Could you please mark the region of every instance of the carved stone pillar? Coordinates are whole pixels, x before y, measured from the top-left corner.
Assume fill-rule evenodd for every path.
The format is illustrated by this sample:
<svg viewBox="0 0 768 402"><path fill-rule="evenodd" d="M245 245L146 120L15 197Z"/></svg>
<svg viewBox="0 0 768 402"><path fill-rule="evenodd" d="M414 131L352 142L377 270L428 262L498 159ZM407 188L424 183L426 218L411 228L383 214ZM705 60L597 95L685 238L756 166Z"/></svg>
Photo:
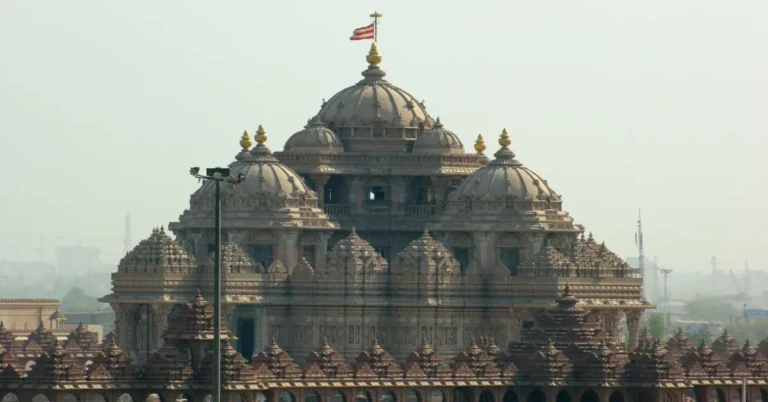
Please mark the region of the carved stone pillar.
<svg viewBox="0 0 768 402"><path fill-rule="evenodd" d="M361 214L365 212L364 207L366 198L366 194L364 194L363 182L358 178L354 178L351 180L350 195L349 193L350 202L355 213Z"/></svg>
<svg viewBox="0 0 768 402"><path fill-rule="evenodd" d="M433 194L435 202L435 212L434 210L435 215L440 215L445 206L445 200L446 190L449 183L449 179L445 177L429 177L433 187Z"/></svg>
<svg viewBox="0 0 768 402"><path fill-rule="evenodd" d="M327 257L328 242L333 232L321 232L319 235L319 242L315 246L314 250L316 266L316 272L324 271Z"/></svg>
<svg viewBox="0 0 768 402"><path fill-rule="evenodd" d="M621 325L621 318L624 313L620 310L607 310L602 312L603 324L603 328L606 332L612 341L618 343L621 341L622 332Z"/></svg>
<svg viewBox="0 0 768 402"><path fill-rule="evenodd" d="M151 341L151 349L155 350L161 347L164 344L163 335L168 326L168 317L172 309L172 304L161 303L163 304L152 304L151 307L153 331L152 330L153 338Z"/></svg>
<svg viewBox="0 0 768 402"><path fill-rule="evenodd" d="M232 323L232 319L237 306L236 304L226 304L226 303L222 305L222 323L229 329L233 328Z"/></svg>
<svg viewBox="0 0 768 402"><path fill-rule="evenodd" d="M137 360L141 365L147 360L152 346L153 332L152 318L149 304L139 304L135 311L135 324L131 329L134 331L131 331L135 337L135 344Z"/></svg>
<svg viewBox="0 0 768 402"><path fill-rule="evenodd" d="M295 230L282 230L277 232L279 244L278 247L278 255L280 260L281 260L290 274L298 261L298 257L302 254L298 249L299 232Z"/></svg>
<svg viewBox="0 0 768 402"><path fill-rule="evenodd" d="M528 241L528 245L527 250L530 254L527 256L532 256L536 254L540 251L543 246L546 236L546 234L542 233L530 233L525 236Z"/></svg>
<svg viewBox="0 0 768 402"><path fill-rule="evenodd" d="M482 271L486 274L492 270L498 259L496 255L495 244L496 235L492 232L474 232L472 234L475 246L475 251L474 255L476 262L481 265Z"/></svg>
<svg viewBox="0 0 768 402"><path fill-rule="evenodd" d="M128 324L125 316L126 310L122 304L114 303L109 303L115 315L114 332L118 346L123 350L126 351L128 350L126 328L128 328Z"/></svg>
<svg viewBox="0 0 768 402"><path fill-rule="evenodd" d="M199 233L191 234L186 235L191 246L191 250L187 250L190 254L194 256L199 261L205 261L207 257L208 245L204 241L204 233Z"/></svg>
<svg viewBox="0 0 768 402"><path fill-rule="evenodd" d="M626 313L626 317L629 336L628 343L628 349L632 350L637 347L638 340L639 336L640 326L640 320L642 316L643 312L642 310L631 310Z"/></svg>
<svg viewBox="0 0 768 402"><path fill-rule="evenodd" d="M325 193L324 188L330 178L330 175L311 175L310 177L314 185L314 190L317 194L319 206L322 209L324 205L324 197Z"/></svg>
<svg viewBox="0 0 768 402"><path fill-rule="evenodd" d="M406 180L401 177L389 177L390 191L390 210L391 214L399 214L405 212L404 210L406 199L406 193L405 189L406 185Z"/></svg>

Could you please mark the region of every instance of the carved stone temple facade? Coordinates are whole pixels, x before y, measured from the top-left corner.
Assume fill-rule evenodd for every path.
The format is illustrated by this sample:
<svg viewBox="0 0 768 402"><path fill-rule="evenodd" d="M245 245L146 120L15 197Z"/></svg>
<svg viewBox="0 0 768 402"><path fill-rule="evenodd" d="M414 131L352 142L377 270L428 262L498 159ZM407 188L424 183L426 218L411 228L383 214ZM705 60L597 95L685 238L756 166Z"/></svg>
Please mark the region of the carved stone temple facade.
<svg viewBox="0 0 768 402"><path fill-rule="evenodd" d="M491 336L501 345L516 341L569 285L580 304L614 343L625 342L632 349L638 344L640 316L650 305L642 297L642 283L629 266L572 219L552 185L518 160L506 129L499 136L500 151L489 157L481 135L468 153L458 136L428 114L424 102L386 80L378 50L373 44L362 80L330 97L300 131L291 136L280 153L269 151L266 131L260 125L253 139L246 131L240 139L240 150L229 165L233 175L245 174L245 182L223 190L222 230L227 241L223 250L224 314L235 338L231 342L238 352L249 358L275 339L289 355L306 355L325 338L343 355L358 353L376 340L396 359L404 358L424 341L448 355L459 354L474 337ZM214 185L206 181L190 198L190 206L166 229L156 229L123 258L113 276L113 293L101 299L111 304L116 314L116 343L137 363L143 363L163 344L162 335L183 304L199 290L211 299L214 240Z"/></svg>
<svg viewBox="0 0 768 402"><path fill-rule="evenodd" d="M588 312L567 286L553 307L536 317L534 328L524 330L520 340L501 346L492 337L469 338L456 354L446 354L421 338L404 358L395 358L375 337L359 350L342 355L326 337L304 355L288 353L274 337L249 360L232 347L233 339L225 324L222 329L222 401L231 402L629 402L768 402L768 338L754 347L747 341L743 346L725 333L709 345L696 345L680 331L664 345L646 333L640 337L637 347L629 349L601 328L599 317ZM62 342L42 325L24 340L14 340L7 329L0 326L0 402L210 402L212 367L213 307L199 294L181 305L163 332L164 346L151 353L144 364L136 363L118 346L114 334L107 335L102 343L80 326Z"/></svg>

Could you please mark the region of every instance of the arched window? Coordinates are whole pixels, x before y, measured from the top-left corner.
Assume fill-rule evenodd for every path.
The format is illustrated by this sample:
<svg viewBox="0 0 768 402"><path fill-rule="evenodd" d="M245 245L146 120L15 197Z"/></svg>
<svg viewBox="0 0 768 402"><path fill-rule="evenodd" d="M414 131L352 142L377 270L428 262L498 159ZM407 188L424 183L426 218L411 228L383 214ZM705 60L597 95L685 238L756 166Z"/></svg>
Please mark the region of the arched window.
<svg viewBox="0 0 768 402"><path fill-rule="evenodd" d="M453 392L454 392L454 402L472 402L471 392L470 389L466 388L455 388ZM545 402L547 401L543 401L541 402Z"/></svg>
<svg viewBox="0 0 768 402"><path fill-rule="evenodd" d="M318 393L316 392L311 392L307 394L304 400L304 402L321 402L321 399Z"/></svg>
<svg viewBox="0 0 768 402"><path fill-rule="evenodd" d="M599 396L596 392L592 390L589 390L582 394L580 401L583 402L600 402Z"/></svg>
<svg viewBox="0 0 768 402"><path fill-rule="evenodd" d="M528 395L527 402L546 402L547 400L545 394L541 391L537 389L533 391Z"/></svg>
<svg viewBox="0 0 768 402"><path fill-rule="evenodd" d="M383 392L380 397L380 402L397 402L397 399L394 393L389 391L387 392Z"/></svg>
<svg viewBox="0 0 768 402"><path fill-rule="evenodd" d="M719 388L717 388L716 391L717 402L726 402L726 398L725 394L723 390Z"/></svg>
<svg viewBox="0 0 768 402"><path fill-rule="evenodd" d="M445 396L443 392L439 390L434 390L429 393L429 402L444 402L445 400Z"/></svg>
<svg viewBox="0 0 768 402"><path fill-rule="evenodd" d="M503 397L503 402L518 402L518 396L512 389L508 389L505 393Z"/></svg>
<svg viewBox="0 0 768 402"><path fill-rule="evenodd" d="M624 402L624 398L623 394L619 391L614 391L609 398L609 402Z"/></svg>
<svg viewBox="0 0 768 402"><path fill-rule="evenodd" d="M358 392L357 393L355 397L355 402L370 402L371 400L370 394L367 392L362 390Z"/></svg>
<svg viewBox="0 0 768 402"><path fill-rule="evenodd" d="M556 402L570 402L573 400L568 392L569 391L562 390L557 394L556 398Z"/></svg>
<svg viewBox="0 0 768 402"><path fill-rule="evenodd" d="M295 399L292 393L285 391L284 391L279 394L279 402L295 402Z"/></svg>
<svg viewBox="0 0 768 402"><path fill-rule="evenodd" d="M340 391L336 391L331 395L330 400L330 402L346 402L346 398L344 394Z"/></svg>
<svg viewBox="0 0 768 402"><path fill-rule="evenodd" d="M415 391L411 389L406 390L404 400L404 402L421 402L420 399L419 394ZM443 401L438 401L441 402Z"/></svg>
<svg viewBox="0 0 768 402"><path fill-rule="evenodd" d="M482 391L479 398L479 402L495 402L495 399L493 395L490 391L486 390L485 390L483 391Z"/></svg>

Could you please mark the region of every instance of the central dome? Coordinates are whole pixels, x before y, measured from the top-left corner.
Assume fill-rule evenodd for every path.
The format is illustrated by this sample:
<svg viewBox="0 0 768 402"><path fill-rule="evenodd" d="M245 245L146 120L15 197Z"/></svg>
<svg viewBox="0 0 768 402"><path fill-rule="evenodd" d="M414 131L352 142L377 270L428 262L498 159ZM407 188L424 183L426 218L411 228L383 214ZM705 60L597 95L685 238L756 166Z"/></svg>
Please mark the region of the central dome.
<svg viewBox="0 0 768 402"><path fill-rule="evenodd" d="M342 90L323 103L317 118L328 127L334 130L343 127L370 127L378 125L385 127L431 127L433 120L426 111L424 104L406 91L393 85L384 79L386 73L378 67L381 59L375 42L366 58L370 66L361 74L365 77L354 85Z"/></svg>

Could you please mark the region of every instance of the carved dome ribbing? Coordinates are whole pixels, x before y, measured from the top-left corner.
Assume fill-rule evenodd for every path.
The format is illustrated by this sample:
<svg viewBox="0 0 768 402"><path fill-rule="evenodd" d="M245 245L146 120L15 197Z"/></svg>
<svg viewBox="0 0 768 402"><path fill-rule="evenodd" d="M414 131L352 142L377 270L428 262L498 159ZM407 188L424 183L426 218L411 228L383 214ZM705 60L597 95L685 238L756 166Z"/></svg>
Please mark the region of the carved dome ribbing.
<svg viewBox="0 0 768 402"><path fill-rule="evenodd" d="M198 264L194 257L189 254L181 245L169 236L162 227L159 229L154 229L149 237L141 241L129 252L125 255L118 265L118 272L164 273L188 273L196 271Z"/></svg>
<svg viewBox="0 0 768 402"><path fill-rule="evenodd" d="M438 117L432 128L420 133L414 144L413 153L430 154L464 154L463 144L457 135L450 131L444 128Z"/></svg>
<svg viewBox="0 0 768 402"><path fill-rule="evenodd" d="M289 167L279 162L265 145L259 143L252 151L239 154L237 160L230 165L230 175L235 178L240 174L245 175L245 180L232 188L222 185L222 193L229 196L252 197L265 196L272 199L282 198L289 199L305 198L308 206L317 207L317 198L315 192L309 188L301 177ZM193 200L203 198L213 198L215 194L215 181L207 180L192 196Z"/></svg>
<svg viewBox="0 0 768 402"><path fill-rule="evenodd" d="M361 74L365 77L357 83L340 91L324 102L316 117L327 126L336 129L342 127L371 127L378 124L388 127L419 127L420 122L424 127L430 127L433 123L433 119L429 116L423 103L404 90L393 85L383 78L387 75L376 63L371 65Z"/></svg>
<svg viewBox="0 0 768 402"><path fill-rule="evenodd" d="M448 202L456 202L468 199L473 200L479 199L490 200L505 200L509 198L516 200L533 200L559 202L560 198L549 186L547 182L516 159L514 154L507 146L503 146L495 155L495 159L486 166L480 169L465 179L459 187L448 196Z"/></svg>
<svg viewBox="0 0 768 402"><path fill-rule="evenodd" d="M304 129L294 134L289 138L284 147L284 152L301 152L324 153L339 153L344 151L343 145L334 132L326 127L321 121L314 119L307 124Z"/></svg>

